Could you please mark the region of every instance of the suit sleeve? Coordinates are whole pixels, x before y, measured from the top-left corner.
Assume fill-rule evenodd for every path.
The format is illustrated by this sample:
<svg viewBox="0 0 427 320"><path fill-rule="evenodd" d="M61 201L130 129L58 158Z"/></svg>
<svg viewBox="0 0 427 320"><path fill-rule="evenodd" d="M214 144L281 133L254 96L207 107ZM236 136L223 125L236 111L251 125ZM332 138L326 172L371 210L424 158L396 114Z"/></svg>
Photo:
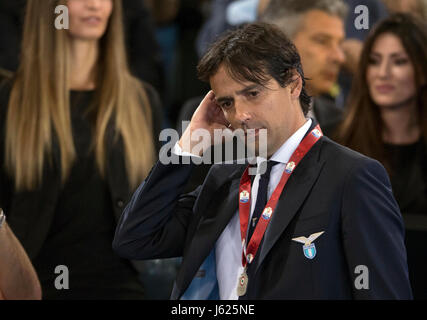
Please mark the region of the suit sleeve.
<svg viewBox="0 0 427 320"><path fill-rule="evenodd" d="M166 258L182 256L188 227L193 217L193 207L199 193L200 187L188 194L180 195L192 172L193 164L173 164L165 165L158 161L148 177L140 186L134 194L130 202L122 214L117 227L113 244L113 250L121 257L134 260Z"/></svg>
<svg viewBox="0 0 427 320"><path fill-rule="evenodd" d="M399 208L394 198L388 176L383 166L376 161L369 159L364 159L354 168L347 177L343 197L342 217L343 229L343 243L350 274L352 281L353 295L355 299L412 299L412 293L408 273L406 250L404 242L404 224Z"/></svg>

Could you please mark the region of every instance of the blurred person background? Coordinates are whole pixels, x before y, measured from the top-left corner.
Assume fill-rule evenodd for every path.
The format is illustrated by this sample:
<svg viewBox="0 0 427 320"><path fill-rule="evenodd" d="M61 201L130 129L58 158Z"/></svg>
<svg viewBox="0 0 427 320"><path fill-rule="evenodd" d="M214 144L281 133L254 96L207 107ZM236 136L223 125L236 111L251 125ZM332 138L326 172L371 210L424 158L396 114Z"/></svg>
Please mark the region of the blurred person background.
<svg viewBox="0 0 427 320"><path fill-rule="evenodd" d="M141 80L146 81L157 89L161 94L164 89L163 67L159 48L154 33L154 23L150 13L145 4L144 0L122 0L123 8L123 17L126 47L131 72ZM0 68L12 71L16 71L19 64L19 60L25 10L27 0L2 0L0 3Z"/></svg>
<svg viewBox="0 0 427 320"><path fill-rule="evenodd" d="M357 73L348 102L348 109L345 117L337 132L336 140L340 143L379 161L387 168L390 177L394 194L406 223L406 240L409 270L415 299L427 299L427 293L427 252L425 248L427 241L427 61L427 24L418 18L408 14L399 13L393 15L379 24L370 34L363 49Z"/></svg>
<svg viewBox="0 0 427 320"><path fill-rule="evenodd" d="M406 13L414 15L419 18L426 20L427 18L427 0L382 0L388 9L392 13Z"/></svg>
<svg viewBox="0 0 427 320"><path fill-rule="evenodd" d="M162 97L164 103L165 123L165 127L174 127L182 105L190 98L204 93L207 88L205 84L197 80L196 68L198 61L195 45L196 38L202 23L206 8L209 1L205 0L145 0L155 23L155 36L160 48L164 73L165 85L165 91Z"/></svg>
<svg viewBox="0 0 427 320"><path fill-rule="evenodd" d="M44 299L144 299L144 289L139 278L141 270L139 263L120 259L113 253L111 245L117 221L136 187L146 177L156 158L156 138L160 132L161 106L156 90L147 83L141 83L128 69L124 38L121 0L45 0L27 0L21 50L17 73L0 89L0 204L8 214L10 225L31 259L38 274L42 286ZM55 6L67 3L70 19L70 30L55 30ZM69 267L70 290L57 290L54 285L57 275L53 272L58 264Z"/></svg>
<svg viewBox="0 0 427 320"><path fill-rule="evenodd" d="M345 1L349 7L349 15L345 24L346 38L342 45L345 56L345 61L341 68L337 83L333 91L335 95L336 103L337 106L343 109L345 108L349 93L351 88L354 75L357 71L357 67L364 42L370 31L377 23L389 15L387 8L381 0L345 0ZM358 22L367 23L367 28L356 25L356 19L360 19L362 17L364 19ZM362 16L367 12L367 16Z"/></svg>
<svg viewBox="0 0 427 320"><path fill-rule="evenodd" d="M270 0L211 0L206 16L206 20L200 29L196 42L197 50L199 58L201 58L207 50L210 44L211 44L220 36L225 32L240 26L246 23L255 22L258 18L265 10Z"/></svg>
<svg viewBox="0 0 427 320"><path fill-rule="evenodd" d="M357 0L329 1L314 1L312 5L309 1L283 0L268 0L267 8L260 20L276 23L286 32L295 39L299 31L300 40L294 40L298 48L298 42L306 46L299 48L306 61L313 61L310 65L306 64L306 69L318 70L325 74L331 72L331 79L322 79L321 74L308 75L308 83L312 83L314 100L313 112L316 117L317 110L316 101L320 105L331 105L324 113L326 117L320 117L319 122L327 134L331 132L340 120L351 85L352 78L359 58L363 42L372 26L388 15L386 8L380 0ZM328 33L335 32L335 39L338 31L342 32L334 54L332 42L327 43L326 38L322 45L316 38L315 34L323 34L327 37ZM356 27L355 20L362 13L356 9L360 7L366 8L368 14L367 19L368 29L360 29ZM328 21L313 19L313 10L320 10L329 15ZM325 53L321 56L313 55L308 59L307 53L314 50ZM341 18L341 26L333 25L333 16ZM344 3L347 8L345 13L341 8ZM326 64L331 66L331 70L326 66ZM302 43L301 39L306 39ZM332 77L332 73L337 74Z"/></svg>
<svg viewBox="0 0 427 320"><path fill-rule="evenodd" d="M343 0L271 0L261 18L262 21L276 24L293 41L301 56L303 68L307 81L307 92L314 98L309 116L317 120L326 135L330 133L340 121L342 116L342 110L336 106L334 98L330 93L337 81L339 72L345 61L345 56L341 45L345 38L345 23L348 13L348 7Z"/></svg>

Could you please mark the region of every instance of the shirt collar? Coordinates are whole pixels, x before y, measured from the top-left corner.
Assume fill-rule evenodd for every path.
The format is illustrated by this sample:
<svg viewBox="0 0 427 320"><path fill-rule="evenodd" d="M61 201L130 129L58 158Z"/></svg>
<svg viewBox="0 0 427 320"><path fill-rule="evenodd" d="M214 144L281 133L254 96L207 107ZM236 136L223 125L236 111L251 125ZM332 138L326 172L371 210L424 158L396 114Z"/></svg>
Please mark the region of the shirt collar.
<svg viewBox="0 0 427 320"><path fill-rule="evenodd" d="M312 124L312 119L308 119L305 124L301 127L281 146L273 155L270 160L285 164L287 164L290 158L297 148L310 128ZM260 164L267 160L262 157L257 157L257 165L260 169Z"/></svg>

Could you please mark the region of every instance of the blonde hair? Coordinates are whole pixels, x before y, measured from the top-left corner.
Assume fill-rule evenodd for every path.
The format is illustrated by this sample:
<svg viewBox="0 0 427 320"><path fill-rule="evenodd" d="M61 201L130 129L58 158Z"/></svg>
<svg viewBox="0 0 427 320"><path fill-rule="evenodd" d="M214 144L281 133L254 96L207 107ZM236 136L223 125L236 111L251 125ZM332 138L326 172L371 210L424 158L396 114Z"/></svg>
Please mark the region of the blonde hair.
<svg viewBox="0 0 427 320"><path fill-rule="evenodd" d="M66 4L66 0L28 0L24 27L21 60L11 91L6 126L6 148L5 161L7 170L14 178L16 190L33 189L41 184L45 163L51 164L53 151L52 144L55 138L59 144L61 180L64 183L68 177L76 156L73 138L70 113L69 58L69 33L65 30L55 30L54 25L55 16L54 10L57 5ZM94 145L97 167L104 177L107 165L106 138L107 128L111 122L116 131L115 141L120 135L124 148L124 155L129 184L133 189L146 176L154 161L154 149L152 131L151 111L147 95L141 83L131 75L127 65L123 32L121 0L113 0L114 8L106 31L100 42L100 55L96 71L96 93L93 103L95 107L94 128Z"/></svg>

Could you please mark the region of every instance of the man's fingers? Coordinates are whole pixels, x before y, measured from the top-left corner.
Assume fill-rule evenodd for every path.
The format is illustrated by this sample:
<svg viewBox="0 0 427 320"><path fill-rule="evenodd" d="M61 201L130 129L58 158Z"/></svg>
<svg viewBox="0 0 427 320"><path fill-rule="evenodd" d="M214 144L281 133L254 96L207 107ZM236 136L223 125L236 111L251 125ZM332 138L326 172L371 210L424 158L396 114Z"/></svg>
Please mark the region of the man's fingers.
<svg viewBox="0 0 427 320"><path fill-rule="evenodd" d="M198 114L199 116L197 117L203 117L203 118L209 114L213 108L211 107L215 102L214 103L215 97L215 93L214 95L213 91L209 91L209 92L204 98L199 105L194 114L194 115Z"/></svg>
<svg viewBox="0 0 427 320"><path fill-rule="evenodd" d="M202 101L201 104L210 104L215 102L215 95L213 91L212 90L208 92L208 93Z"/></svg>
<svg viewBox="0 0 427 320"><path fill-rule="evenodd" d="M206 95L200 104L193 116L192 120L195 124L197 123L196 127L203 127L208 130L221 128L223 129L229 127L229 123L226 119L223 111L220 106L216 102L216 98L214 93L211 89Z"/></svg>

